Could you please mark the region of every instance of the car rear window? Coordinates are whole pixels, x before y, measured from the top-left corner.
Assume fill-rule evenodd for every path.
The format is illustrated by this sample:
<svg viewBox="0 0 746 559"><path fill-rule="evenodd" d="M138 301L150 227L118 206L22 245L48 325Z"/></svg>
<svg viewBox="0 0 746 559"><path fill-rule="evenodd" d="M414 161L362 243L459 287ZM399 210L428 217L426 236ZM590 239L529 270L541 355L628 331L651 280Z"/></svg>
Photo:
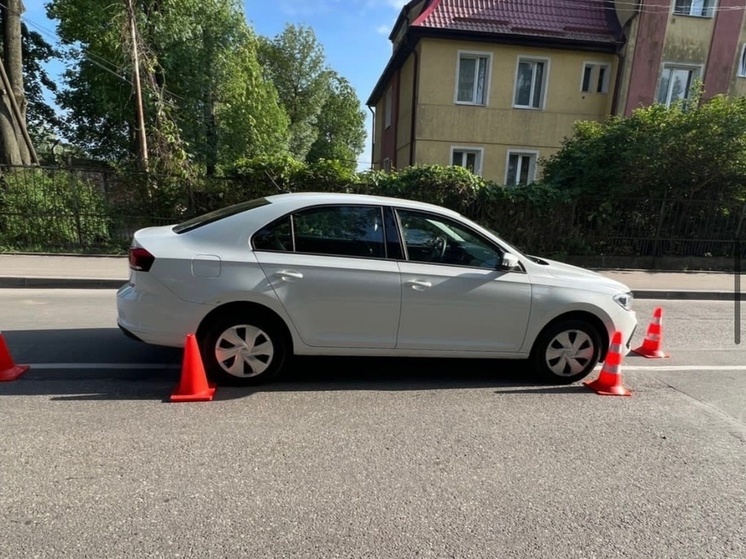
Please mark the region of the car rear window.
<svg viewBox="0 0 746 559"><path fill-rule="evenodd" d="M237 214L270 204L271 202L265 198L261 198L243 202L207 213L190 219L174 226L172 230L178 234L184 233Z"/></svg>

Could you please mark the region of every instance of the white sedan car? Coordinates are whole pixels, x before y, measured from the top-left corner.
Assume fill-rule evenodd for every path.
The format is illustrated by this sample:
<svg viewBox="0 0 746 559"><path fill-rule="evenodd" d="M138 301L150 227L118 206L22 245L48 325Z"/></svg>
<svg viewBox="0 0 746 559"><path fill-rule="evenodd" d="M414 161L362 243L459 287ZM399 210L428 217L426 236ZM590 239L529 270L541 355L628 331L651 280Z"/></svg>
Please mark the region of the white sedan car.
<svg viewBox="0 0 746 559"><path fill-rule="evenodd" d="M584 378L605 355L612 333L621 331L628 347L637 324L628 287L582 268L524 255L486 229L452 211L436 206L408 200L347 194L299 193L270 196L221 209L174 226L146 228L135 233L129 256L131 279L117 293L118 324L127 335L151 344L183 347L187 333L196 334L207 373L217 382L259 383L279 374L292 355L325 355L529 359L534 370L553 382L568 383Z"/></svg>

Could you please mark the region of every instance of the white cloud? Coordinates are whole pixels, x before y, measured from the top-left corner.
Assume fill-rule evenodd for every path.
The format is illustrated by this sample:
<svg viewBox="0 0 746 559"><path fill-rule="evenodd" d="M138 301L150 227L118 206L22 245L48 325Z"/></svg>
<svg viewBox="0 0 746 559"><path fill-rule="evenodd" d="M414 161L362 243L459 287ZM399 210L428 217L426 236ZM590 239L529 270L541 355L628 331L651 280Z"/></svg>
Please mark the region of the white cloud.
<svg viewBox="0 0 746 559"><path fill-rule="evenodd" d="M388 35L390 32L390 26L386 25L381 25L376 28L376 32L379 34L384 35Z"/></svg>

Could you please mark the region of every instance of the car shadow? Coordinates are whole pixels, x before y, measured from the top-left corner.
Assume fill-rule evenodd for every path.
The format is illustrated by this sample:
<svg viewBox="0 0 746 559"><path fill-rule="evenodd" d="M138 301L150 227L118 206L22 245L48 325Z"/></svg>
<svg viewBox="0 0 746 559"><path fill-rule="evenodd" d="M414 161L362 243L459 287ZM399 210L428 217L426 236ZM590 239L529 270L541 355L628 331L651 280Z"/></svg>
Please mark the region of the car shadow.
<svg viewBox="0 0 746 559"><path fill-rule="evenodd" d="M16 364L32 363L32 368L15 381L0 383L0 396L48 396L57 401L104 400L157 400L168 402L180 379L183 353L181 349L152 346L131 340L115 328L90 329L3 331L4 338ZM411 391L492 388L501 394L570 394L588 391L584 386L549 385L534 375L525 361L478 359L372 358L332 357L296 357L291 360L283 377L274 382L256 386L218 386L213 400L221 401L245 398L260 392L323 391Z"/></svg>

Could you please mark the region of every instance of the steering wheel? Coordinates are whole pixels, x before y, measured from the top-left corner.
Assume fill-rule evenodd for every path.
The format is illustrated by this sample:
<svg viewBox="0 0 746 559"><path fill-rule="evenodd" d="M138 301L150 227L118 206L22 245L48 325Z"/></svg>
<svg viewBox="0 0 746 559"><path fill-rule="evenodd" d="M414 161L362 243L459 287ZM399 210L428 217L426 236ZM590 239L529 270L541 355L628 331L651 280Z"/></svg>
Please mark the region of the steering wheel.
<svg viewBox="0 0 746 559"><path fill-rule="evenodd" d="M433 243L433 255L436 255L438 260L442 261L444 257L448 247L448 242L445 236L441 235L441 236L436 237Z"/></svg>

